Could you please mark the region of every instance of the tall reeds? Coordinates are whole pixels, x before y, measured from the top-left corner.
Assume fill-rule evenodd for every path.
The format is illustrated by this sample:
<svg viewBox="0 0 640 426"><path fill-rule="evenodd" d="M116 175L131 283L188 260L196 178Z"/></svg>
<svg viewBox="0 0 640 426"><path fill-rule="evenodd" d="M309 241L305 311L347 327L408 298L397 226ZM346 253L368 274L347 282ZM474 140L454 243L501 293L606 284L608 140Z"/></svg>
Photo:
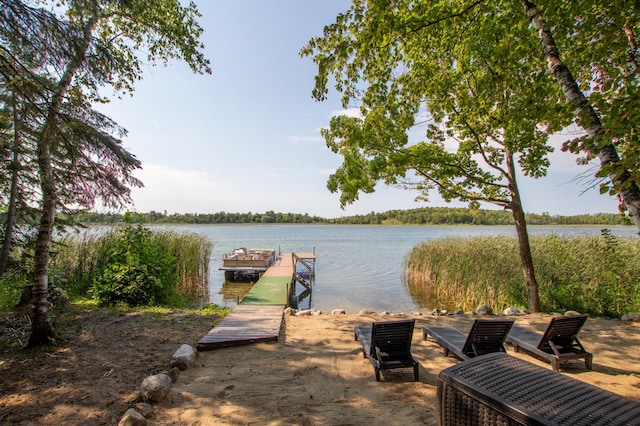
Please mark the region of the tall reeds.
<svg viewBox="0 0 640 426"><path fill-rule="evenodd" d="M108 254L116 248L111 245L118 243L112 238L108 238L115 228L107 227L90 228L80 233L68 234L57 240L53 248L53 254L50 269L50 282L56 285L64 286L70 295L82 297L88 295L98 273L104 269ZM191 299L208 295L209 269L209 261L213 246L213 242L205 237L197 234L185 233L180 233L168 230L153 230L151 234L151 244L160 248L164 252L171 254L176 260L176 274L178 278L174 289L176 294Z"/></svg>
<svg viewBox="0 0 640 426"><path fill-rule="evenodd" d="M172 254L177 260L177 270L178 282L176 288L176 293L189 296L202 296L207 294L209 279L209 262L214 243L201 235L189 233L180 233L173 231L159 231L155 230L152 235L152 241L159 245Z"/></svg>
<svg viewBox="0 0 640 426"><path fill-rule="evenodd" d="M570 237L558 235L531 236L531 246L543 310L551 311L576 310L598 315L617 316L627 312L640 310L640 240L614 237L607 232L600 236ZM432 307L469 310L486 303L499 311L511 305L526 308L527 299L516 237L499 236L464 239L454 238L433 241L416 246L408 256L406 262L407 276L410 292L428 294Z"/></svg>

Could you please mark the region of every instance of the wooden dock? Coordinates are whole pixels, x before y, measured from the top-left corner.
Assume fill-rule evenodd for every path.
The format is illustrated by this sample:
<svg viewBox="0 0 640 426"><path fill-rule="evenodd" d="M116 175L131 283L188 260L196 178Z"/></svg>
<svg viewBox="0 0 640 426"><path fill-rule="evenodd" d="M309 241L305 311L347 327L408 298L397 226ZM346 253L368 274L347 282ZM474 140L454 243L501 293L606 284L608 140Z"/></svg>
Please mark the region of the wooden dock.
<svg viewBox="0 0 640 426"><path fill-rule="evenodd" d="M235 346L254 343L262 341L277 341L282 323L284 308L287 306L291 291L296 279L296 265L298 261L303 262L308 267L307 262L311 261L315 262L315 253L284 253L279 255L275 262L264 273L238 305L197 343L197 349L201 351L231 346Z"/></svg>
<svg viewBox="0 0 640 426"><path fill-rule="evenodd" d="M197 344L197 349L200 351L217 349L218 348L248 344L264 341L277 341L282 321L284 305L238 305L219 323L206 334Z"/></svg>

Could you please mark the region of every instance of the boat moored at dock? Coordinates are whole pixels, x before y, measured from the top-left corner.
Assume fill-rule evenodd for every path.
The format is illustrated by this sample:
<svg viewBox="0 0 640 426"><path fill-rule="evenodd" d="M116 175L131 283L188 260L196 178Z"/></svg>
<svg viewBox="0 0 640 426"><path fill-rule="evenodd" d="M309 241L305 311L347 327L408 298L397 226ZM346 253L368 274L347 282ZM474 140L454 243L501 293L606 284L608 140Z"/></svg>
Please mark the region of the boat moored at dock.
<svg viewBox="0 0 640 426"><path fill-rule="evenodd" d="M264 272L272 265L275 260L275 250L271 249L248 249L241 247L223 255L221 267L219 269L225 271L225 279L231 281L238 281L255 282L260 276Z"/></svg>

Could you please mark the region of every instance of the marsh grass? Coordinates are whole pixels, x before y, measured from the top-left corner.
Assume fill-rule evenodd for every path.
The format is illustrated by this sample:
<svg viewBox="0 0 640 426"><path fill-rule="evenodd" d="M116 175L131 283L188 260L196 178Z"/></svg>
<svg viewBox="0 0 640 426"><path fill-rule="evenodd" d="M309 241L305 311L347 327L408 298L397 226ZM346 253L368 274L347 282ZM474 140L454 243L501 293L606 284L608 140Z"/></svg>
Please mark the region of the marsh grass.
<svg viewBox="0 0 640 426"><path fill-rule="evenodd" d="M601 236L569 237L555 234L531 237L532 253L543 311L575 310L605 316L619 316L627 312L640 310L640 242L631 238L616 238L605 230ZM416 246L407 257L406 263L408 283L411 290L428 294L434 307L471 310L481 304L487 304L497 311L512 306L527 307L527 299L516 237L497 236L465 239L451 238L429 242Z"/></svg>
<svg viewBox="0 0 640 426"><path fill-rule="evenodd" d="M155 231L152 235L152 242L162 247L173 255L177 261L177 272L178 280L175 291L179 294L189 296L200 296L205 295L208 289L209 277L209 261L213 247L213 242L201 235L190 233L180 233L173 231Z"/></svg>
<svg viewBox="0 0 640 426"><path fill-rule="evenodd" d="M118 240L108 237L114 232L116 228L93 228L83 232L66 235L56 241L53 249L49 280L51 284L64 287L72 297L88 297L96 278L104 269L110 253L117 249ZM189 300L202 298L208 294L209 266L209 260L213 247L213 242L203 236L196 234L153 230L151 234L150 243L176 259L176 273L177 278L174 288L175 294Z"/></svg>

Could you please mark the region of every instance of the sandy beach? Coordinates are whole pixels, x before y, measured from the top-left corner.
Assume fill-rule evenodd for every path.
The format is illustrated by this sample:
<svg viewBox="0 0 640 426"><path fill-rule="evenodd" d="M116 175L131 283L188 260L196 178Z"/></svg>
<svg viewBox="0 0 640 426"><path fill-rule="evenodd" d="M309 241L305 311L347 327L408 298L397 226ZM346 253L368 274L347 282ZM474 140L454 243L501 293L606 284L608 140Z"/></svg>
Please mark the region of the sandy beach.
<svg viewBox="0 0 640 426"><path fill-rule="evenodd" d="M394 425L417 424L436 425L436 388L438 372L460 361L452 357L445 357L441 347L431 341L422 341L422 328L426 326L453 326L466 333L475 317L470 314L442 317L406 315L392 316L351 314L343 315L324 314L319 316L286 316L278 342L262 343L200 352L196 366L181 373L167 400L154 406L156 415L148 423L155 425L361 425L374 423ZM579 335L583 344L594 356L593 371L585 370L584 363L575 362L560 373L640 401L640 324L615 320L589 318ZM363 357L360 343L354 339L353 326L401 318L416 318L416 324L411 351L420 364L420 380L415 383L410 369L384 372L380 382L376 382L371 364ZM544 330L552 314L529 314L516 317L516 324L540 331ZM516 353L507 345L508 353L551 369L550 365L524 354Z"/></svg>

